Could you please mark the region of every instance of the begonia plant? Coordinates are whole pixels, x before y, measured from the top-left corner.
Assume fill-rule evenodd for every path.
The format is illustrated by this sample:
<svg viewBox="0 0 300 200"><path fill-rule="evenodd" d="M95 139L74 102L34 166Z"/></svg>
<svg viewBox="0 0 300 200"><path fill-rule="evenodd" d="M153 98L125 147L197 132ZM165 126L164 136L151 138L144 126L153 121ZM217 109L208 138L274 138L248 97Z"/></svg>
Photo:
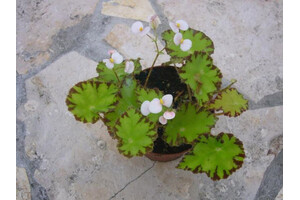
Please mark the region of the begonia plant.
<svg viewBox="0 0 300 200"><path fill-rule="evenodd" d="M117 147L120 153L128 158L146 155L151 152L162 153L168 153L167 148L188 145L188 153L184 155L177 168L191 171L195 173L206 173L213 181L226 178L242 166L245 154L242 142L231 133L212 134L211 131L220 116L237 117L248 108L248 102L238 90L232 87L236 80L232 80L230 84L222 88L222 74L219 68L214 65L211 55L214 51L214 46L212 40L202 32L191 28L186 21L180 20L169 22L170 30L163 31L162 36L165 46L160 50L158 44L159 38L157 32L159 21L157 16L150 16L149 21L149 27L138 21L132 24L131 30L136 36L151 40L154 44L156 49L156 55L151 66L142 66L140 62L141 58L132 58L124 59L122 55L115 50L110 50L106 58L97 65L98 76L78 83L71 88L65 102L69 110L74 115L76 120L85 123L94 123L101 119L107 127L109 134L118 141ZM155 65L158 57L166 53L170 56L170 60L158 66ZM161 149L156 148L159 142L166 146Z"/></svg>

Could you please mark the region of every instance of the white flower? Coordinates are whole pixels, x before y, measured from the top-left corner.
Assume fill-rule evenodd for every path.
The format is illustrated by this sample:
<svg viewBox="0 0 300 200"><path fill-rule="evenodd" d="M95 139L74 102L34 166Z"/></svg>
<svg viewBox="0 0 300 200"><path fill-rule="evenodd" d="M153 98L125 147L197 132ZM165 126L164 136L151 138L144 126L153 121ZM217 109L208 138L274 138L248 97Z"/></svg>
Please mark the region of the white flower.
<svg viewBox="0 0 300 200"><path fill-rule="evenodd" d="M182 20L177 20L176 23L172 22L169 22L169 24L171 28L173 31L173 32L178 33L180 29L181 30L182 30L184 31L188 29L189 27L186 21Z"/></svg>
<svg viewBox="0 0 300 200"><path fill-rule="evenodd" d="M164 125L167 124L167 121L174 118L175 116L175 112L171 111L167 111L163 114L164 115L159 117L159 122Z"/></svg>
<svg viewBox="0 0 300 200"><path fill-rule="evenodd" d="M149 110L150 112L155 114L161 112L162 110L162 105L167 106L165 107L170 107L172 104L173 100L173 96L171 94L167 94L162 97L162 99L155 98L150 102L149 106Z"/></svg>
<svg viewBox="0 0 300 200"><path fill-rule="evenodd" d="M149 107L150 102L148 101L144 101L141 106L141 113L145 116L149 115L150 114Z"/></svg>
<svg viewBox="0 0 300 200"><path fill-rule="evenodd" d="M109 69L112 69L114 66L114 64L119 64L123 61L123 57L116 51L114 51L111 55L110 59L104 59L103 62L107 65L105 66Z"/></svg>
<svg viewBox="0 0 300 200"><path fill-rule="evenodd" d="M192 46L192 41L188 39L183 39L183 37L181 33L176 33L173 39L173 40L176 45L180 45L180 49L183 51L188 51Z"/></svg>
<svg viewBox="0 0 300 200"><path fill-rule="evenodd" d="M142 22L138 21L137 21L133 23L131 27L132 32L135 34L142 36L146 35L150 30L150 27L149 26L144 28Z"/></svg>
<svg viewBox="0 0 300 200"><path fill-rule="evenodd" d="M131 74L129 73L132 73L134 70L134 65L133 61L126 61L125 67L125 71L124 69L125 73Z"/></svg>
<svg viewBox="0 0 300 200"><path fill-rule="evenodd" d="M150 27L155 30L155 28L156 30L159 24L159 20L157 15L152 15L154 16L149 16L148 19Z"/></svg>

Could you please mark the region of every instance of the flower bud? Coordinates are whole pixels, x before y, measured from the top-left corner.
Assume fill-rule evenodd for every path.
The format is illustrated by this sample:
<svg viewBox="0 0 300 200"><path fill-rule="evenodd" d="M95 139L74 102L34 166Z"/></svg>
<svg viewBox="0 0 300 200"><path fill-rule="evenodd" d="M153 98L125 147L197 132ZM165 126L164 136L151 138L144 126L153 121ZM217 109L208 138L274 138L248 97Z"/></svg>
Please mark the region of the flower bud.
<svg viewBox="0 0 300 200"><path fill-rule="evenodd" d="M157 15L152 15L154 16L151 16L148 18L149 24L152 29L156 30L159 24L159 19Z"/></svg>

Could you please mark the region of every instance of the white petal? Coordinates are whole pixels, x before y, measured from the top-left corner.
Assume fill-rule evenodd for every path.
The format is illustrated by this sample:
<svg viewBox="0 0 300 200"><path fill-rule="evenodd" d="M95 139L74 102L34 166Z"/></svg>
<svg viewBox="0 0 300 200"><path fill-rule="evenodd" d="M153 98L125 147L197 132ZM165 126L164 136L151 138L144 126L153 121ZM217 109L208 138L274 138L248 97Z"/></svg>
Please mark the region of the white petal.
<svg viewBox="0 0 300 200"><path fill-rule="evenodd" d="M125 72L129 74L133 72L134 70L134 65L133 61L127 61L125 65Z"/></svg>
<svg viewBox="0 0 300 200"><path fill-rule="evenodd" d="M173 39L174 43L177 45L179 45L182 39L182 34L180 33L176 33Z"/></svg>
<svg viewBox="0 0 300 200"><path fill-rule="evenodd" d="M163 103L164 106L169 107L172 105L173 100L173 96L170 94L166 94L168 95L165 95L162 97Z"/></svg>
<svg viewBox="0 0 300 200"><path fill-rule="evenodd" d="M188 51L192 46L192 41L188 39L185 39L181 45L180 46L181 50L184 51Z"/></svg>
<svg viewBox="0 0 300 200"><path fill-rule="evenodd" d="M171 111L166 111L165 113L164 111L163 117L168 120L173 119L175 116L175 112Z"/></svg>
<svg viewBox="0 0 300 200"><path fill-rule="evenodd" d="M169 24L173 32L178 33L179 32L179 28L177 27L175 23L171 22L169 22Z"/></svg>
<svg viewBox="0 0 300 200"><path fill-rule="evenodd" d="M150 114L149 107L150 102L148 101L144 101L141 106L141 111L142 115L146 116Z"/></svg>
<svg viewBox="0 0 300 200"><path fill-rule="evenodd" d="M107 59L104 59L103 62L107 65L105 66L109 69L112 69L114 66L114 64L109 61L111 60Z"/></svg>
<svg viewBox="0 0 300 200"><path fill-rule="evenodd" d="M180 68L184 65L181 63L177 63L176 62L175 67Z"/></svg>
<svg viewBox="0 0 300 200"><path fill-rule="evenodd" d="M131 27L132 32L136 34L140 32L140 28L142 27L143 29L143 25L142 22L138 21L137 21L133 23Z"/></svg>
<svg viewBox="0 0 300 200"><path fill-rule="evenodd" d="M149 109L150 112L155 114L161 112L162 108L162 104L161 106L160 101L158 98L155 98L150 102Z"/></svg>
<svg viewBox="0 0 300 200"><path fill-rule="evenodd" d="M149 27L150 26L146 27L143 29L144 30L140 32L139 35L142 36L146 35L148 33L150 33L148 32L152 29Z"/></svg>
<svg viewBox="0 0 300 200"><path fill-rule="evenodd" d="M189 27L186 21L182 20L179 20L175 22L181 25L180 26L179 29L184 30L184 31L188 29Z"/></svg>
<svg viewBox="0 0 300 200"><path fill-rule="evenodd" d="M159 122L163 125L167 124L167 119L166 119L162 116L159 117Z"/></svg>
<svg viewBox="0 0 300 200"><path fill-rule="evenodd" d="M116 52L112 54L112 58L114 61L114 63L119 64L123 61L123 57L117 52Z"/></svg>

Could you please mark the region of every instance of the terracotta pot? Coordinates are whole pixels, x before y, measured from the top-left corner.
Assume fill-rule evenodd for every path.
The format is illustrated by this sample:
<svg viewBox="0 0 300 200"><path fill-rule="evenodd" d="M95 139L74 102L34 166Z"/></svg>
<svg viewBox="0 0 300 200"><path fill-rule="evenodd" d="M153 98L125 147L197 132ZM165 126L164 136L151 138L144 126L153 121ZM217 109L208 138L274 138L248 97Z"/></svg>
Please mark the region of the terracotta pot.
<svg viewBox="0 0 300 200"><path fill-rule="evenodd" d="M165 154L155 153L151 152L146 154L145 156L150 159L154 161L165 162L166 162L178 159L179 158L189 151L191 150L189 149L186 150L181 152L170 154Z"/></svg>

